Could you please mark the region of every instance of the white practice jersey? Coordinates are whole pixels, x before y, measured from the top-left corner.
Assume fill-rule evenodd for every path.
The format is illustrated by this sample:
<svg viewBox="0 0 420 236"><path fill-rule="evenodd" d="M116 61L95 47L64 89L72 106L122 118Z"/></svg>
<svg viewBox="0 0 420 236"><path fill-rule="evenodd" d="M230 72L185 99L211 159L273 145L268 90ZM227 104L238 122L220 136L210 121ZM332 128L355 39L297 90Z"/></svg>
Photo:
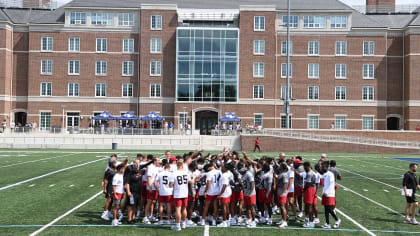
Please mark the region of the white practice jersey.
<svg viewBox="0 0 420 236"><path fill-rule="evenodd" d="M289 182L290 184L290 180L292 177L293 179L295 175L293 169L289 167L288 167L289 169L287 173L287 174L289 178ZM292 183L290 189L289 188L289 193L294 193L294 183Z"/></svg>
<svg viewBox="0 0 420 236"><path fill-rule="evenodd" d="M223 173L221 178L220 185L220 192L225 184L226 185L226 189L225 190L221 196L221 197L226 198L231 196L232 194L231 186L230 185L230 181L233 176L231 172L230 171L226 171L228 172Z"/></svg>
<svg viewBox="0 0 420 236"><path fill-rule="evenodd" d="M323 187L323 196L324 194L328 197L335 197L335 179L334 174L330 171L326 171L328 172L324 173L322 177L324 186Z"/></svg>
<svg viewBox="0 0 420 236"><path fill-rule="evenodd" d="M220 194L220 190L221 172L218 170L212 170L207 173L207 182L211 181L210 182L210 185L208 189L207 194L211 196L216 196Z"/></svg>
<svg viewBox="0 0 420 236"><path fill-rule="evenodd" d="M183 171L175 171L173 174L173 181L174 185L173 198L178 198L176 199L183 198L187 198L188 196L188 183L191 179L191 178L188 172L181 170Z"/></svg>
<svg viewBox="0 0 420 236"><path fill-rule="evenodd" d="M168 171L163 171L159 173L157 179L157 183L159 187L159 196L171 196L173 193L173 188L170 188L169 186L170 182L174 182L173 179L173 173L172 173Z"/></svg>
<svg viewBox="0 0 420 236"><path fill-rule="evenodd" d="M147 170L147 177L150 177L152 183L152 187L151 191L152 190L156 190L155 185L153 184L156 178L157 178L158 172L158 168L153 165L150 165ZM151 190L149 189L149 186L147 183L147 190Z"/></svg>

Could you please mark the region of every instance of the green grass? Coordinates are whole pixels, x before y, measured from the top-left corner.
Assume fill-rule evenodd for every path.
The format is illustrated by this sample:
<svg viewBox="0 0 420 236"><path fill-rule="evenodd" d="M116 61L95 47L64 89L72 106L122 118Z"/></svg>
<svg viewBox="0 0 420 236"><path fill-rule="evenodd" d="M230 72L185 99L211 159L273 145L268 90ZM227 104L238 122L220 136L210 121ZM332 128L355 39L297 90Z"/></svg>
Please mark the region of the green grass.
<svg viewBox="0 0 420 236"><path fill-rule="evenodd" d="M406 172L409 162L390 159L384 159L378 154L357 154L329 153L329 159L336 159L344 179L338 183L344 187L339 187L337 194L337 208L377 235L404 235L408 231L420 234L420 228L402 223L403 217L367 200L368 198L402 214L405 206L405 199L400 195L401 181L401 176ZM3 200L0 203L0 235L28 235L101 191L101 180L107 161L102 160L89 164L71 169L0 191ZM100 159L114 152L105 150L0 150L0 187L2 187L62 169ZM102 212L105 198L101 195L80 208L45 230L40 235L148 235L152 236L175 235L204 235L204 227L189 228L179 233L171 231L167 228L146 228L140 224L135 227L109 227L110 223L103 221L100 217ZM339 215L343 222L341 226L342 231L333 230L327 231L318 228L314 230L303 229L300 223L289 223L289 229L282 230L263 226L256 229L231 228L225 229L210 227L210 235L222 236L275 235L282 233L301 235L367 235L357 226L343 216ZM319 157L321 153L288 153L287 155L302 155L304 159L314 163ZM278 157L278 153L249 153L250 157L257 158L263 155ZM120 150L116 152L120 157L129 155L134 157L137 152ZM140 153L146 154L152 152L159 156L163 156L164 150L159 151L144 151ZM319 205L321 223L324 223L323 207ZM414 155L389 155L405 157L419 157ZM175 151L174 154L182 154L182 151ZM356 192L364 197L355 194L349 190Z"/></svg>

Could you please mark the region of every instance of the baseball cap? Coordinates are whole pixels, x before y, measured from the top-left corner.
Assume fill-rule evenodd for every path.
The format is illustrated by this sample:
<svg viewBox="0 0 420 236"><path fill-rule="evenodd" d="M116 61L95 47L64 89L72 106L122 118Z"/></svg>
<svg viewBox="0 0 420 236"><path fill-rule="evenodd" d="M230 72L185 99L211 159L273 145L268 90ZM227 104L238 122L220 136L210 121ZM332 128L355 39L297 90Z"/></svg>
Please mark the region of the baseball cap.
<svg viewBox="0 0 420 236"><path fill-rule="evenodd" d="M327 158L327 154L324 153L320 155L322 156L320 157Z"/></svg>
<svg viewBox="0 0 420 236"><path fill-rule="evenodd" d="M170 159L170 161L177 161L177 160L176 156L171 156Z"/></svg>
<svg viewBox="0 0 420 236"><path fill-rule="evenodd" d="M298 159L295 159L293 163L296 164L302 164L302 161Z"/></svg>

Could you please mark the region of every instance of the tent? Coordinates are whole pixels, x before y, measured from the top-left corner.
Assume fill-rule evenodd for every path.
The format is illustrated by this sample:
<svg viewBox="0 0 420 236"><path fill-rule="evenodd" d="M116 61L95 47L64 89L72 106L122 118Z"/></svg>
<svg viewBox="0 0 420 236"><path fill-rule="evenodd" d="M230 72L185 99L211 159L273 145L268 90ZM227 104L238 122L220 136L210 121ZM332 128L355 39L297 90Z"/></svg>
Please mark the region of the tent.
<svg viewBox="0 0 420 236"><path fill-rule="evenodd" d="M93 117L92 116L92 120L116 120L117 118L112 116L106 111L105 111L100 114Z"/></svg>
<svg viewBox="0 0 420 236"><path fill-rule="evenodd" d="M241 119L234 115L234 114L230 112L228 113L223 117L218 120L221 122L241 122Z"/></svg>
<svg viewBox="0 0 420 236"><path fill-rule="evenodd" d="M140 119L140 120L145 121L163 121L166 119L160 116L156 113L154 112L150 112L149 114L141 118Z"/></svg>
<svg viewBox="0 0 420 236"><path fill-rule="evenodd" d="M139 120L139 118L135 116L132 112L128 112L123 115L120 115L122 116L115 118L118 120Z"/></svg>

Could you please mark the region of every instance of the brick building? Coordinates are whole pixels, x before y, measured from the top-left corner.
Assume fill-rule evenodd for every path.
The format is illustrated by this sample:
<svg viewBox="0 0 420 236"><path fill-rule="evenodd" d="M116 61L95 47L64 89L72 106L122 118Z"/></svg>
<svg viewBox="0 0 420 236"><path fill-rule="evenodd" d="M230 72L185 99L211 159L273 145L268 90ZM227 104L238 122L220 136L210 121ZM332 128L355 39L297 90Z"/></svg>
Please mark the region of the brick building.
<svg viewBox="0 0 420 236"><path fill-rule="evenodd" d="M61 125L86 128L91 121L89 117L106 110L116 117L130 110L140 117L154 110L176 125L191 121L192 127L204 133L227 112L233 112L243 120L243 125L255 123L267 128L284 128L285 122L283 100L286 82L286 0L233 1L175 0L134 0L114 1L75 0L57 10L23 9L0 9L0 119L23 124L30 122L43 129ZM362 130L415 129L420 123L420 15L415 11L404 14L394 13L394 1L384 0L368 1L368 14L363 14L336 0L295 0L291 6L291 60L290 71L292 91L291 116L292 129L329 129L334 122L334 128Z"/></svg>

